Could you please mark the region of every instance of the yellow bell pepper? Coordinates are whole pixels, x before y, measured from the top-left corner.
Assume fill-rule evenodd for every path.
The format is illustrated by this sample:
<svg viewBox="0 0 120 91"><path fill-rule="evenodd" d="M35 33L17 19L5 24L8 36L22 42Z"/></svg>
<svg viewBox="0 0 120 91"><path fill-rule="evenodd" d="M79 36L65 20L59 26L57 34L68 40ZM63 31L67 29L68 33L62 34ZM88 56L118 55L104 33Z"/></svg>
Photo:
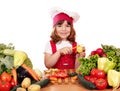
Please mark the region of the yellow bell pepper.
<svg viewBox="0 0 120 91"><path fill-rule="evenodd" d="M106 62L108 62L110 60L106 57L102 57L98 58L98 62L97 60L98 65L97 65L99 70L103 70Z"/></svg>
<svg viewBox="0 0 120 91"><path fill-rule="evenodd" d="M109 70L114 68L116 64L114 62L110 61L109 60L107 57L101 57L103 58L98 58L98 69L103 70L107 73L108 71Z"/></svg>
<svg viewBox="0 0 120 91"><path fill-rule="evenodd" d="M115 70L109 70L107 76L107 78L109 86L112 86L114 88L119 87L120 83L120 72L118 72Z"/></svg>

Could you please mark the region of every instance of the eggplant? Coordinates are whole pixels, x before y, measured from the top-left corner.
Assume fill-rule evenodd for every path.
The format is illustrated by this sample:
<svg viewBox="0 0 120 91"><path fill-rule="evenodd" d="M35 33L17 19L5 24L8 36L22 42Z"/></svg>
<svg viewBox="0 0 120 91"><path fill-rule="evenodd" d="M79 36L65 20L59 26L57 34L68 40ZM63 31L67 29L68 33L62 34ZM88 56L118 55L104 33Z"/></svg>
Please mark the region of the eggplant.
<svg viewBox="0 0 120 91"><path fill-rule="evenodd" d="M17 73L20 73L25 70L23 67L19 66L17 69Z"/></svg>
<svg viewBox="0 0 120 91"><path fill-rule="evenodd" d="M29 74L27 70L26 70L20 66L21 67L17 68L17 73L18 83L21 83L25 77L29 77L32 81L33 80L32 76Z"/></svg>

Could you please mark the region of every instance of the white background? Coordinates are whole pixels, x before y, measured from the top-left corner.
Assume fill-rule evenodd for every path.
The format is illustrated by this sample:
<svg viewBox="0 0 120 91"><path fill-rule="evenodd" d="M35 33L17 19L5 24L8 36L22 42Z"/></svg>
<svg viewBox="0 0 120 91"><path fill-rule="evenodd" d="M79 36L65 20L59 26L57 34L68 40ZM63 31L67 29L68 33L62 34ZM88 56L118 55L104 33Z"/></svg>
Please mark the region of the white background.
<svg viewBox="0 0 120 91"><path fill-rule="evenodd" d="M52 20L49 13L51 8L54 7L59 7L68 11L74 11L79 13L80 14L80 18L78 22L76 22L74 26L77 33L76 39L79 44L83 44L86 48L86 52L88 56L90 52L90 51L94 50L99 47L101 47L101 44L108 44L113 45L117 47L120 47L120 32L119 34L120 28L120 1L118 0L1 0L0 3L0 43L6 43L4 44L13 43L14 45L16 50L22 50L26 52L31 60L34 66L34 68L38 68L41 70L46 69L44 65L44 53L43 55L45 45L48 40L49 42L49 36L52 30Z"/></svg>

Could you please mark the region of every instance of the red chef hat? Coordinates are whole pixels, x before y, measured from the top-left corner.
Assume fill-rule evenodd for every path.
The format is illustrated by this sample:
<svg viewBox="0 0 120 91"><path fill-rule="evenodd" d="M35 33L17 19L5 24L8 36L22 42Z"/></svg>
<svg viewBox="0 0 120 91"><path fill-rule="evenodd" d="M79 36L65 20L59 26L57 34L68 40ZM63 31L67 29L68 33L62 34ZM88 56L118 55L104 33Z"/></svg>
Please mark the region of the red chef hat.
<svg viewBox="0 0 120 91"><path fill-rule="evenodd" d="M53 8L51 12L51 15L53 19L53 27L58 21L62 20L66 20L71 23L72 26L74 21L75 23L79 18L80 16L75 12L68 12L58 8Z"/></svg>
<svg viewBox="0 0 120 91"><path fill-rule="evenodd" d="M53 27L58 21L62 20L66 20L70 22L72 26L73 22L73 18L64 13L60 12L62 13L60 13L55 16L54 15L53 22Z"/></svg>

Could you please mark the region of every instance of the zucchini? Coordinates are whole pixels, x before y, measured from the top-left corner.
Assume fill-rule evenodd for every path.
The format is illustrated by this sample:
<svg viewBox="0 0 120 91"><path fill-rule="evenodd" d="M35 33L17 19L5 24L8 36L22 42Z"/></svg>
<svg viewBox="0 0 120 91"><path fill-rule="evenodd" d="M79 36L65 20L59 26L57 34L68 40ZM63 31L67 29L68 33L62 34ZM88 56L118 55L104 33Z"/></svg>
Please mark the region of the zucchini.
<svg viewBox="0 0 120 91"><path fill-rule="evenodd" d="M79 84L80 84L86 88L92 90L96 88L95 84L91 83L93 82L88 81L85 79L84 78L81 74L78 74L78 80Z"/></svg>
<svg viewBox="0 0 120 91"><path fill-rule="evenodd" d="M73 73L69 73L68 76L72 77L77 75L77 73L75 72L71 72Z"/></svg>
<svg viewBox="0 0 120 91"><path fill-rule="evenodd" d="M48 78L44 79L43 79L35 83L36 84L40 85L41 87L41 88L46 86L50 83L50 79Z"/></svg>

